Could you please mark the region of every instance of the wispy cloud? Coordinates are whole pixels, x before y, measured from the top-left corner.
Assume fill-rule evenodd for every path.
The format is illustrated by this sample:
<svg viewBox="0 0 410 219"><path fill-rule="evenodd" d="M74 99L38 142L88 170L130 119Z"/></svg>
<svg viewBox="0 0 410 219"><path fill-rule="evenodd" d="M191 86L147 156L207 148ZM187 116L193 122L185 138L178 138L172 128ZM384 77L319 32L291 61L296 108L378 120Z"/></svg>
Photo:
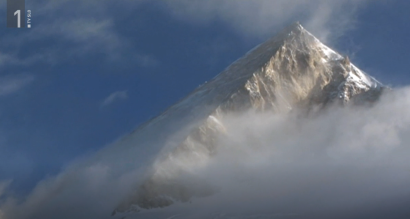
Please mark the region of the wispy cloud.
<svg viewBox="0 0 410 219"><path fill-rule="evenodd" d="M0 53L0 66L5 65L3 64L7 64L13 62L14 62L14 57L13 57L9 54Z"/></svg>
<svg viewBox="0 0 410 219"><path fill-rule="evenodd" d="M118 101L124 100L128 99L128 96L127 91L117 91L111 94L107 97L104 100L101 105L101 107L104 107L112 104Z"/></svg>
<svg viewBox="0 0 410 219"><path fill-rule="evenodd" d="M130 48L131 41L127 37L117 31L114 20L119 14L112 10L112 3L105 1L99 1L95 0L85 1L76 0L72 1L47 1L40 0L31 2L28 5L33 12L35 20L30 31L22 31L17 34L14 32L7 32L3 33L2 40L0 44L0 48L3 52L3 57L0 56L0 64L14 64L10 62L6 62L5 57L13 58L14 63L19 62L24 62L30 64L26 59L19 58L18 55L25 49L27 44L32 44L46 40L52 41L54 46L45 46L36 53L37 61L45 62L54 64L64 62L68 57L98 54L105 55L106 60L113 61L120 60L128 57L123 57L125 53L137 54L137 56L142 56L137 60L143 67L152 66L156 64L154 57L145 55L142 51L132 51ZM141 1L130 2L126 1L115 5L124 9L137 5ZM1 49L7 46L7 50Z"/></svg>
<svg viewBox="0 0 410 219"><path fill-rule="evenodd" d="M141 66L146 67L155 67L159 65L160 63L157 59L152 56L148 55L140 54L136 54L134 57L134 58Z"/></svg>
<svg viewBox="0 0 410 219"><path fill-rule="evenodd" d="M117 56L126 48L127 40L121 37L114 29L114 25L112 20L109 16L103 17L88 15L85 10L83 11L86 16L79 16L71 19L67 19L58 15L58 11L70 10L72 6L64 9L56 6L55 10L44 11L38 15L36 19L42 21L35 24L31 30L17 36L5 36L4 40L8 41L17 49L23 46L28 42L32 42L41 41L48 38L63 47L64 51L63 53L54 53L58 57L70 55L85 55L96 52L101 53L110 54L107 58L114 56ZM57 47L55 48L49 48L45 51L49 53L51 49L57 49L61 47ZM81 10L77 7L76 11ZM74 1L72 5L76 5ZM65 45L67 42L69 46Z"/></svg>
<svg viewBox="0 0 410 219"><path fill-rule="evenodd" d="M0 96L4 96L17 92L25 87L29 84L34 80L34 76L26 74L21 74L19 75L14 75L0 76Z"/></svg>
<svg viewBox="0 0 410 219"><path fill-rule="evenodd" d="M116 29L115 18L120 15L113 8L113 3L109 1L103 1L91 0L87 1L73 0L52 1L38 0L28 4L33 11L34 21L32 30L16 34L11 34L4 33L0 47L4 57L0 57L0 64L8 64L6 57L13 58L14 62L34 63L21 58L16 55L24 49L25 43L35 43L49 38L59 45L68 44L62 47L58 46L46 47L37 53L36 58L30 58L44 62L56 63L63 62L67 57L76 56L82 56L92 53L105 54L108 60L119 60L124 58L125 51L135 54L136 60L141 66L150 67L158 65L157 59L140 51L129 51L130 39ZM272 1L268 0L248 1L212 0L207 1L195 0L176 0L162 2L164 11L185 22L202 23L220 22L235 30L242 36L265 38L270 36L289 23L299 20L310 31L323 41L328 42L342 35L355 25L355 14L358 8L365 4L368 0L342 0L338 1L318 0L295 0L291 1L283 0ZM150 1L144 0L136 1L120 1L114 6L128 13L141 5ZM13 46L12 52L1 48Z"/></svg>
<svg viewBox="0 0 410 219"><path fill-rule="evenodd" d="M354 24L356 9L363 4L366 0L342 0L338 1L316 0L279 0L273 1L269 0L251 1L209 0L211 1L191 0L176 0L174 1L166 1L169 12L187 22L206 23L214 21L221 21L239 32L240 34L253 37L266 37L277 31L285 25L298 20L312 32L319 37L322 41L326 41L333 37L336 37L342 34Z"/></svg>
<svg viewBox="0 0 410 219"><path fill-rule="evenodd" d="M8 186L11 184L12 180L8 180L6 181L0 181L0 198L3 196ZM0 211L0 215L1 217L1 213Z"/></svg>

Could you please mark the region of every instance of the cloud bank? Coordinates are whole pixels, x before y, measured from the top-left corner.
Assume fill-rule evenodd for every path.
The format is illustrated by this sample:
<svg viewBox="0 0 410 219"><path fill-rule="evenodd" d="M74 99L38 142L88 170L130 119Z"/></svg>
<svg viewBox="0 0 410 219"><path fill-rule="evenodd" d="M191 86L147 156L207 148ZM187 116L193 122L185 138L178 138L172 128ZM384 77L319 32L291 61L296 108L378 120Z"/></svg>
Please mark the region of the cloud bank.
<svg viewBox="0 0 410 219"><path fill-rule="evenodd" d="M371 107L330 107L318 115L300 116L300 114L278 114L249 112L239 115L227 115L222 121L228 132L217 141L218 153L204 165L193 168L187 161L175 160L180 168L188 170L189 176L179 175L175 177L178 182L195 186L196 179L214 187L216 192L206 197L192 199L185 203L178 203L162 209L143 210L137 213L126 215L126 219L135 218L331 218L407 218L410 214L407 204L410 199L410 162L408 158L410 154L410 113L410 86L385 94L378 103ZM44 218L116 218L124 215L110 216L112 210L146 177L146 168L152 166L152 160L147 160L143 150L150 146L148 142L138 151L132 150L119 141L107 149L100 152L93 156L79 160L58 175L41 181L28 197L22 200L9 196L2 198L1 210L3 219Z"/></svg>

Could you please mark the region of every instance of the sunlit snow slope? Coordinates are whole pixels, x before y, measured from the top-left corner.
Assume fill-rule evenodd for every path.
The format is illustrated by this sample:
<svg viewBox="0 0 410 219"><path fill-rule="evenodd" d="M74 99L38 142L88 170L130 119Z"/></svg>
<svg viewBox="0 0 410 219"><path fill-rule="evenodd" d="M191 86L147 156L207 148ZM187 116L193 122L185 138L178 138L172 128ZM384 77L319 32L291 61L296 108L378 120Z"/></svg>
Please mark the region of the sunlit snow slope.
<svg viewBox="0 0 410 219"><path fill-rule="evenodd" d="M135 192L128 197L116 210L120 212L132 209L165 207L179 201L183 202L188 201L193 197L207 196L213 193L215 188L194 177L195 170L207 165L212 156L219 152L215 142L218 137L228 132L221 119L227 113L241 112L246 110L265 111L285 113L297 108L312 112L320 110L330 104L364 104L371 103L377 100L384 88L379 82L350 63L348 57L344 57L323 44L299 24L295 23L285 29L277 35L258 46L239 59L209 82L202 85L182 100L157 117L149 121L123 140L132 143L127 143L128 147L142 147L147 146L147 154L161 150L161 156L152 159L152 167L147 170L145 179L136 188ZM178 181L183 175L184 181Z"/></svg>

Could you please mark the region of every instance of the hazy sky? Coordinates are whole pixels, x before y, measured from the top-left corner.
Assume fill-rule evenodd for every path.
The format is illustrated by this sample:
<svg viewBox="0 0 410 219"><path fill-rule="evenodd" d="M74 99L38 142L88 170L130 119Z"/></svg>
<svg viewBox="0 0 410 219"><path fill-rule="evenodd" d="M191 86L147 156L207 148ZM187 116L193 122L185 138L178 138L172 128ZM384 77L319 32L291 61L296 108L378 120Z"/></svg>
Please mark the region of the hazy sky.
<svg viewBox="0 0 410 219"><path fill-rule="evenodd" d="M56 1L36 0L26 0L26 9L32 10L32 29L7 29L4 15L0 17L3 26L0 32L0 133L0 181L12 179L11 189L18 194L24 194L31 190L39 180L57 173L71 162L94 152L131 131L140 124L159 113L186 95L199 85L212 78L235 60L282 28L297 20L320 39L336 50L349 56L353 63L382 82L393 87L402 87L410 84L409 64L407 60L410 55L409 1L382 1L348 0L337 1L317 0L273 1L266 0L254 1L200 1L178 0L173 1L123 0ZM4 0L0 4L0 12L5 15L6 4Z"/></svg>

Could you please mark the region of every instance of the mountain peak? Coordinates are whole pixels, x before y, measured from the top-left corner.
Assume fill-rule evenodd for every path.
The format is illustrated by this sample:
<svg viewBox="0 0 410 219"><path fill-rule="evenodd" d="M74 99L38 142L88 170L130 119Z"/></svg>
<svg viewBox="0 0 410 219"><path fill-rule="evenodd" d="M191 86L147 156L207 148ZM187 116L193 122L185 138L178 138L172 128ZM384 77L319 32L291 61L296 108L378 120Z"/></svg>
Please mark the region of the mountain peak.
<svg viewBox="0 0 410 219"><path fill-rule="evenodd" d="M301 24L297 21L288 26L284 27L280 32L272 37L271 38L271 39L275 39L276 41L285 40L289 38L292 38L300 35L303 33L307 32ZM309 35L311 35L310 32Z"/></svg>
<svg viewBox="0 0 410 219"><path fill-rule="evenodd" d="M151 143L147 150L162 150L164 155L157 159L150 170L146 180L139 186L135 194L131 194L129 198L116 209L123 212L134 206L147 209L167 206L176 201L186 201L190 198L212 193L211 189L199 181L197 187L193 188L189 185L182 185L176 180L180 174L190 173L174 161L183 160L191 163L184 165L192 169L199 168L204 165L209 158L219 152L213 141L227 132L222 120L228 113L252 110L276 113L286 113L295 108L309 111L313 109L321 109L332 103L338 103L342 105L349 103L364 103L376 101L384 87L376 80L353 65L348 58L341 55L323 44L301 26L298 21L284 29L277 35L256 47L232 64L209 82L204 84L160 115L145 124L131 134L132 141L130 145ZM158 136L158 133L167 133L166 136ZM166 141L173 138L172 144ZM196 191L200 186L202 191Z"/></svg>
<svg viewBox="0 0 410 219"><path fill-rule="evenodd" d="M283 29L284 32L293 32L305 30L303 26L301 25L299 21L297 21L288 26Z"/></svg>

